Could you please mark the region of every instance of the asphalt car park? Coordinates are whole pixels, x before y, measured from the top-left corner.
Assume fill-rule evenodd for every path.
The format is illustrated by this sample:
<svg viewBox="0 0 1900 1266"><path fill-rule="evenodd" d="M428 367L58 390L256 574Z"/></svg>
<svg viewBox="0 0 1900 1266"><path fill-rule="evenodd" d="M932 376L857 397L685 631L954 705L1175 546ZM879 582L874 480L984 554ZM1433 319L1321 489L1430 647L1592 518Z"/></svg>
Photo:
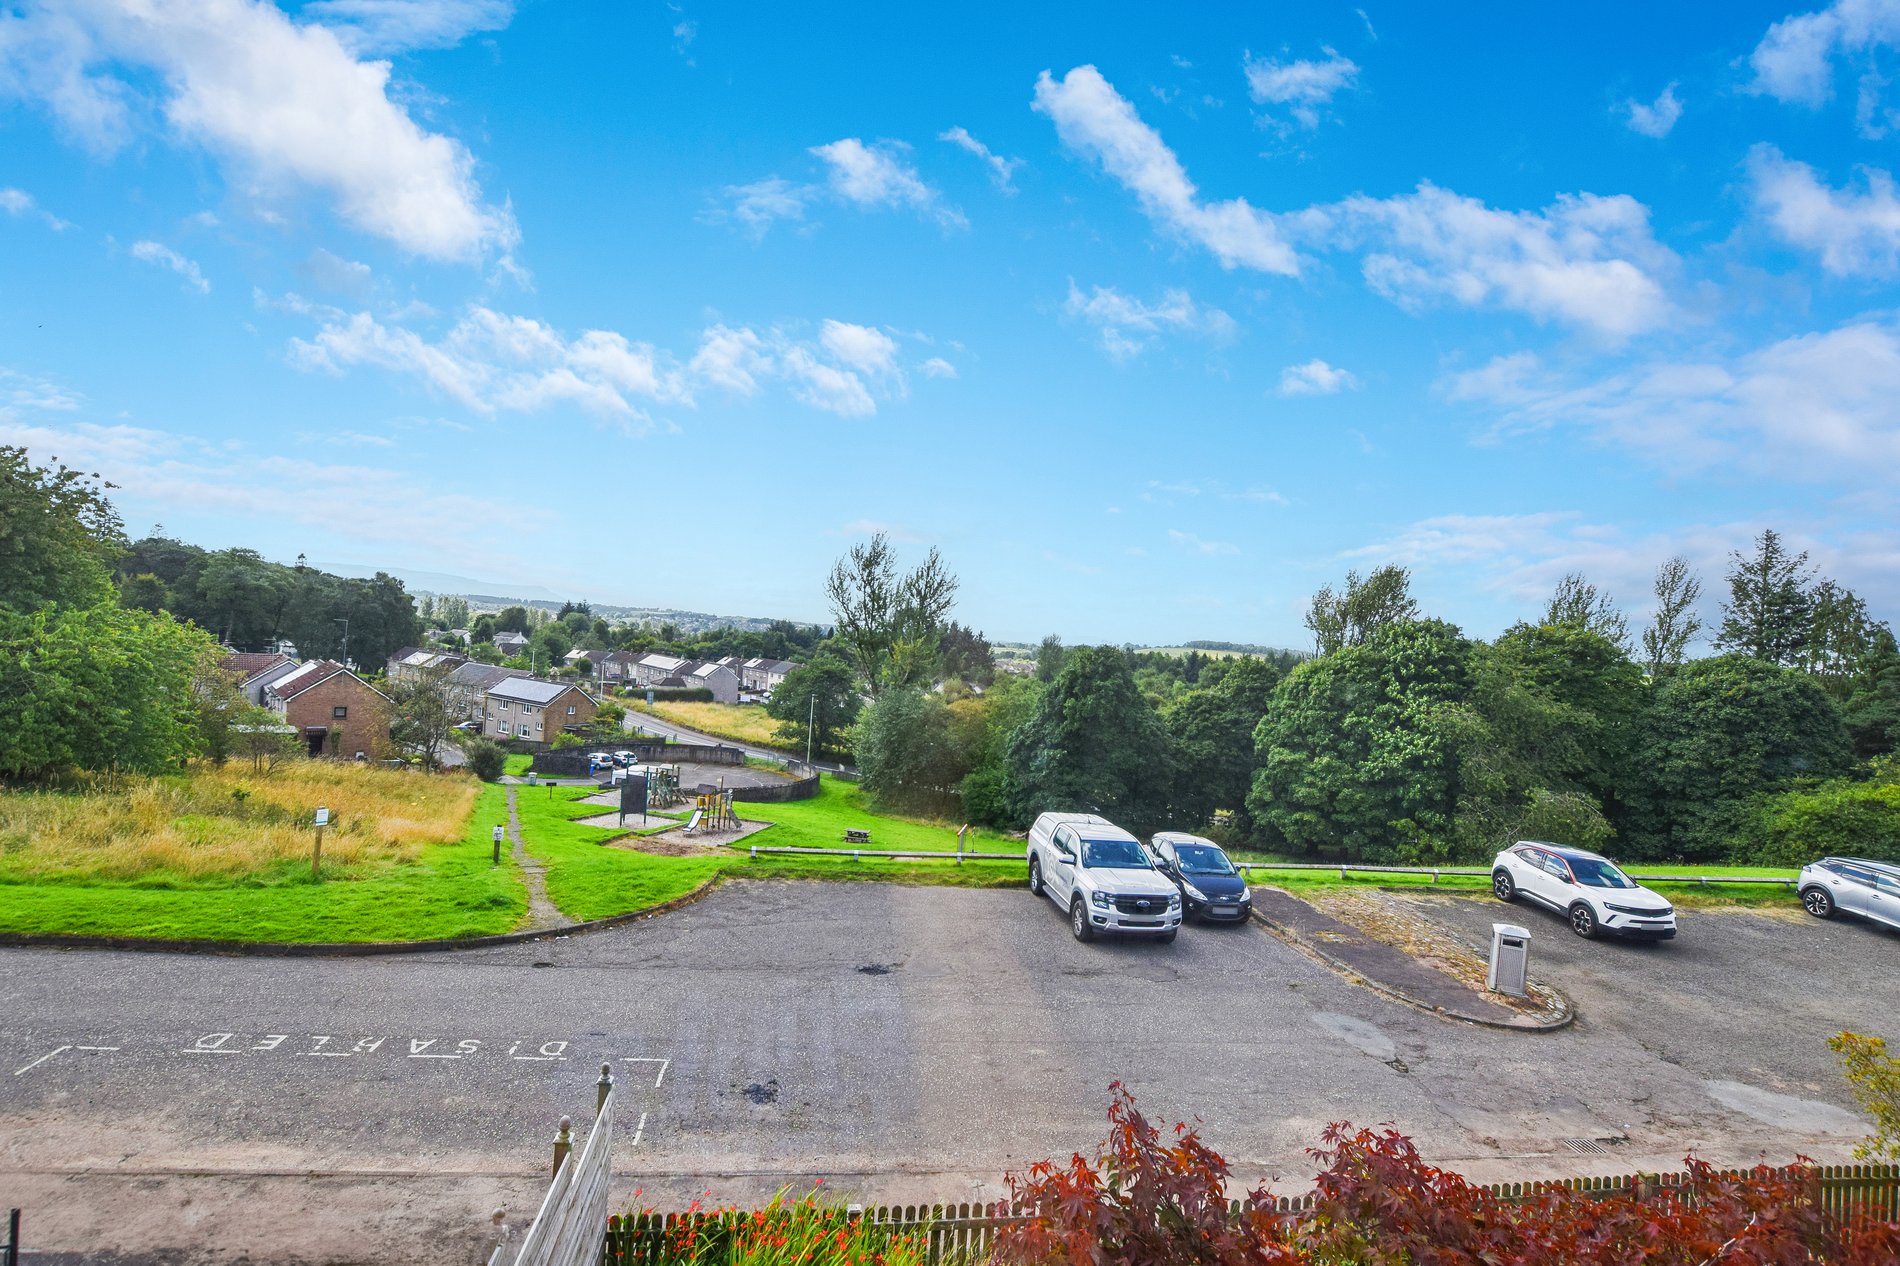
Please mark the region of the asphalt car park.
<svg viewBox="0 0 1900 1266"><path fill-rule="evenodd" d="M38 1247L110 1241L124 1258L192 1261L208 1243L225 1259L289 1261L472 1255L492 1207L530 1202L558 1116L585 1117L602 1061L620 1078L615 1199L679 1205L697 1196L753 1201L820 1176L843 1194L894 1202L1001 1198L1004 1172L1098 1143L1111 1081L1123 1081L1158 1121L1196 1120L1242 1181L1300 1190L1327 1122L1394 1123L1433 1160L1486 1180L1673 1168L1690 1149L1724 1164L1798 1153L1841 1160L1864 1129L1824 1042L1841 1027L1900 1036L1900 938L1844 921L1685 912L1681 937L1661 946L1578 941L1557 917L1472 899L1428 903L1428 913L1486 938L1494 917L1533 927L1532 967L1577 997L1581 1019L1561 1032L1528 1035L1448 1022L1359 987L1253 926L1188 928L1177 940L1073 939L1064 912L1024 891L846 884L733 882L678 912L595 934L491 949L356 960L253 959L86 951L0 950L0 1189L28 1209ZM1603 1155L1581 1155L1563 1140L1598 1140Z"/></svg>

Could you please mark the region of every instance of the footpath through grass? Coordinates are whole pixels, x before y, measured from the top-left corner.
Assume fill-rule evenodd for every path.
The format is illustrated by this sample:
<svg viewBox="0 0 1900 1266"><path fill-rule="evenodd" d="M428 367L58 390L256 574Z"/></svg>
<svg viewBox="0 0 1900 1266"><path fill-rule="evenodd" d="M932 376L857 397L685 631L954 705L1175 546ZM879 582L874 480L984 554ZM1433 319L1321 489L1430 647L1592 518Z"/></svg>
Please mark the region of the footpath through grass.
<svg viewBox="0 0 1900 1266"><path fill-rule="evenodd" d="M401 857L363 854L332 863L328 831L322 883L311 880L308 860L309 830L300 831L304 852L294 862L281 856L281 841L268 842L267 863L236 876L199 874L186 879L162 867L139 874L109 876L95 866L87 872L23 878L8 865L13 849L0 830L0 932L198 940L313 943L454 939L510 932L527 913L526 889L511 862L491 869L490 826L506 816L504 788L453 781L469 803L442 839L404 841ZM394 778L425 780L429 775L364 770L314 764L302 776L322 780L327 769L343 778L373 771ZM0 792L1 814L21 792ZM221 848L231 846L223 834L215 834ZM77 814L81 806L65 805L60 810Z"/></svg>
<svg viewBox="0 0 1900 1266"><path fill-rule="evenodd" d="M612 810L579 802L594 792L594 788L519 786L516 790L524 851L547 866L545 882L550 901L571 920L587 921L647 908L687 894L731 863L731 858L715 854L699 857L671 857L606 846L604 841L630 833L624 830L583 825L575 819L599 815Z"/></svg>

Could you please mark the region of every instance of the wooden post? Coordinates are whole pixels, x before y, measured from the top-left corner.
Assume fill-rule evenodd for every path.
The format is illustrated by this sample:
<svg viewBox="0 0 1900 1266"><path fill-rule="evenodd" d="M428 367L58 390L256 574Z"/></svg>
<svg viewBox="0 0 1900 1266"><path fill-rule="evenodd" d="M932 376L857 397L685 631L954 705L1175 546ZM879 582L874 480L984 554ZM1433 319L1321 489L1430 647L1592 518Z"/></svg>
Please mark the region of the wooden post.
<svg viewBox="0 0 1900 1266"><path fill-rule="evenodd" d="M312 860L312 873L313 881L320 881L321 840L324 827L329 823L329 811L327 807L319 806L314 815L315 831Z"/></svg>
<svg viewBox="0 0 1900 1266"><path fill-rule="evenodd" d="M504 833L504 827L500 824L496 824L492 832L493 854L492 865L499 867L501 849Z"/></svg>
<svg viewBox="0 0 1900 1266"><path fill-rule="evenodd" d="M613 1086L613 1078L611 1072L611 1065L604 1062L601 1066L601 1075L597 1083L597 1099L596 1112L598 1116L612 1092Z"/></svg>
<svg viewBox="0 0 1900 1266"><path fill-rule="evenodd" d="M559 1127L553 1148L553 1160L550 1180L558 1176L563 1164L568 1158L572 1149L570 1117L564 1116L560 1118Z"/></svg>

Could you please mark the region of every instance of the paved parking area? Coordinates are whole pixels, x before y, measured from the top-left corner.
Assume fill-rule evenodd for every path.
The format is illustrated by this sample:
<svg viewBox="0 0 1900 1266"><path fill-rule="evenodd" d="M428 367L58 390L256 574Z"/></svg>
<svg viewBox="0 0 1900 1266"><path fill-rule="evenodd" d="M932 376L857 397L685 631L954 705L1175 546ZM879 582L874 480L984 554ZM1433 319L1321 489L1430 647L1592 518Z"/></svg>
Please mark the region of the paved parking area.
<svg viewBox="0 0 1900 1266"><path fill-rule="evenodd" d="M660 1203L701 1194L751 1200L812 1176L871 1200L996 1198L1004 1171L1099 1140L1109 1081L1124 1080L1156 1118L1197 1119L1243 1181L1302 1187L1308 1147L1329 1120L1397 1123L1435 1160L1483 1178L1672 1167L1691 1148L1718 1160L1843 1154L1861 1129L1823 1043L1838 1027L1893 1028L1898 938L1847 925L1806 925L1748 916L1691 917L1674 946L1570 945L1555 923L1537 931L1538 962L1579 1000L1579 1024L1541 1037L1446 1023L1352 985L1254 928L1189 928L1173 945L1072 941L1059 911L1019 890L955 890L864 884L732 883L698 904L659 919L581 938L466 953L363 960L259 960L84 952L0 951L0 1189L28 1207L37 1247L116 1248L136 1258L215 1242L207 1260L419 1259L474 1245L494 1204L527 1213L556 1118L588 1109L600 1062L611 1061L622 1084L618 1186ZM1449 904L1443 917L1487 927L1495 906ZM1562 1139L1600 1140L1605 1156L1577 1155Z"/></svg>

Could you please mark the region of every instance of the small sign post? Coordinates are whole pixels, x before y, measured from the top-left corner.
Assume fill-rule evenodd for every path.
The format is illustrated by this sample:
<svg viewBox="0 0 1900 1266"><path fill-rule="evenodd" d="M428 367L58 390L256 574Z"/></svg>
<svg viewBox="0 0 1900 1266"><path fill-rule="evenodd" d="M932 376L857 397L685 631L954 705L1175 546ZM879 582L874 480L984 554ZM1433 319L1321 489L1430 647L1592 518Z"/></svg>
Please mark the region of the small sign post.
<svg viewBox="0 0 1900 1266"><path fill-rule="evenodd" d="M504 833L503 825L496 824L492 832L493 854L493 865L498 866L500 861L501 849Z"/></svg>
<svg viewBox="0 0 1900 1266"><path fill-rule="evenodd" d="M328 807L318 807L314 816L315 838L313 847L312 866L313 881L320 879L321 842L324 828L329 824L330 817Z"/></svg>
<svg viewBox="0 0 1900 1266"><path fill-rule="evenodd" d="M961 866L963 862L963 856L965 845L965 837L970 825L966 823L959 827L957 834L957 865Z"/></svg>

